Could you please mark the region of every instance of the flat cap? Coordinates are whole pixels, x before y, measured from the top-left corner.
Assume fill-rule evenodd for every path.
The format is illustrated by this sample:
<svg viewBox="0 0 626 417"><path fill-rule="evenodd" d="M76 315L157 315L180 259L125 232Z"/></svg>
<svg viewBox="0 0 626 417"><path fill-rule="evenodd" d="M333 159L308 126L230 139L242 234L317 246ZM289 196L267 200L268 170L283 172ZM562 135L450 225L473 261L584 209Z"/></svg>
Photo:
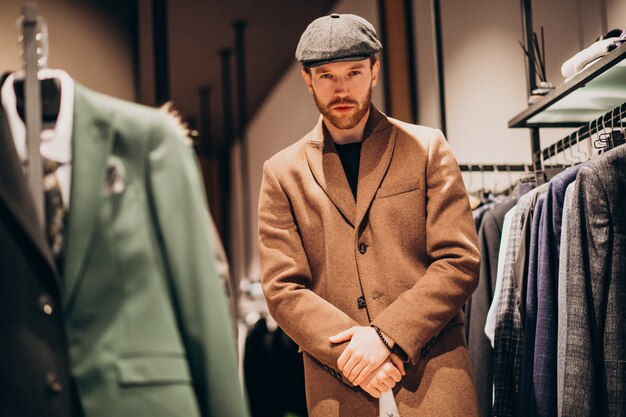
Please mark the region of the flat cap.
<svg viewBox="0 0 626 417"><path fill-rule="evenodd" d="M298 44L295 55L296 59L305 67L313 67L333 62L352 61L366 59L380 51L382 47L373 25L363 18L352 14L332 14L314 20L303 33Z"/></svg>

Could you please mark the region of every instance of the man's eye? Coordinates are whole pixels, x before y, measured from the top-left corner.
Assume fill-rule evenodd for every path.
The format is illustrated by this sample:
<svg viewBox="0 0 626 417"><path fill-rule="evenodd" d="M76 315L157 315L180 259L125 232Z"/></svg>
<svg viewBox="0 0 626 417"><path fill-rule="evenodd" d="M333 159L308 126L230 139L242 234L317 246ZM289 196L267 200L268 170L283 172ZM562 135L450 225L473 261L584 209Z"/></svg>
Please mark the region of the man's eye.
<svg viewBox="0 0 626 417"><path fill-rule="evenodd" d="M332 78L332 75L331 74L323 74L319 77L324 79L328 79Z"/></svg>
<svg viewBox="0 0 626 417"><path fill-rule="evenodd" d="M360 74L360 71L352 71L348 74L351 76L355 76Z"/></svg>

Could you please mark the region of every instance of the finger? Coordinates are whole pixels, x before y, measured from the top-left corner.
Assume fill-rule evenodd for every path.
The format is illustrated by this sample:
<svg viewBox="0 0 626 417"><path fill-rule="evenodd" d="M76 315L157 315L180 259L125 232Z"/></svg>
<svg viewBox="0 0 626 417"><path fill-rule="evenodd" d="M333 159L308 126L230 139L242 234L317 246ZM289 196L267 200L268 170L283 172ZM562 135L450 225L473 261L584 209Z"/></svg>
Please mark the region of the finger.
<svg viewBox="0 0 626 417"><path fill-rule="evenodd" d="M350 340L352 337L354 333L354 327L353 327L328 338L331 343L339 343Z"/></svg>
<svg viewBox="0 0 626 417"><path fill-rule="evenodd" d="M348 378L348 377L356 365L360 362L357 358L356 355L351 355L348 361L344 364L343 368L340 368L345 377Z"/></svg>
<svg viewBox="0 0 626 417"><path fill-rule="evenodd" d="M337 365L339 369L339 370L343 370L343 368L347 362L350 358L352 353L350 347L348 346L349 347L345 349L340 356L337 361Z"/></svg>
<svg viewBox="0 0 626 417"><path fill-rule="evenodd" d="M385 378L381 381L387 389L391 389L396 386L396 381L393 379L389 377L388 377L386 378Z"/></svg>
<svg viewBox="0 0 626 417"><path fill-rule="evenodd" d="M389 390L390 388L382 381L381 381L374 387L381 393L383 393Z"/></svg>
<svg viewBox="0 0 626 417"><path fill-rule="evenodd" d="M404 377L406 374L404 363L397 355L391 353L390 358L393 364L400 372Z"/></svg>
<svg viewBox="0 0 626 417"><path fill-rule="evenodd" d="M388 377L392 379L396 382L399 382L402 378L402 376L399 370L392 364L388 362L387 364L386 362L384 369Z"/></svg>
<svg viewBox="0 0 626 417"><path fill-rule="evenodd" d="M353 384L356 385L360 385L370 376L374 369L373 368L370 364L367 364L361 371L358 376L354 381Z"/></svg>
<svg viewBox="0 0 626 417"><path fill-rule="evenodd" d="M357 377L360 377L360 374L364 372L363 371L367 364L362 361L360 362L354 366L350 373L347 377L354 385L359 385L356 382Z"/></svg>

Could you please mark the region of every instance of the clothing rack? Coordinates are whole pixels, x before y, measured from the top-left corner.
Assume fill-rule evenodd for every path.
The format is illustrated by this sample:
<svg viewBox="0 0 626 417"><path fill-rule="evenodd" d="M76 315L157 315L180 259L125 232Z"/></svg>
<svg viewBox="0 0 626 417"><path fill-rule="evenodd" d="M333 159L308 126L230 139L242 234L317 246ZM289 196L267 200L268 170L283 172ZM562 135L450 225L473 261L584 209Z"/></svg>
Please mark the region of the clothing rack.
<svg viewBox="0 0 626 417"><path fill-rule="evenodd" d="M624 103L609 112L585 125L576 131L562 139L542 150L537 152L537 156L541 156L543 160L547 160L551 157L571 147L588 138L591 138L594 134L599 133L606 129L612 130L616 127L623 128L623 119L626 118L626 103Z"/></svg>
<svg viewBox="0 0 626 417"><path fill-rule="evenodd" d="M498 172L502 173L513 172L526 172L530 174L534 173L533 169L533 165L529 164L460 164L459 167L462 172L468 172L472 173L475 172L479 173L486 172ZM562 165L546 165L543 167L550 168L562 168Z"/></svg>
<svg viewBox="0 0 626 417"><path fill-rule="evenodd" d="M529 164L463 164L459 164L461 172L504 172L502 173L511 172L526 172L533 173L533 166Z"/></svg>

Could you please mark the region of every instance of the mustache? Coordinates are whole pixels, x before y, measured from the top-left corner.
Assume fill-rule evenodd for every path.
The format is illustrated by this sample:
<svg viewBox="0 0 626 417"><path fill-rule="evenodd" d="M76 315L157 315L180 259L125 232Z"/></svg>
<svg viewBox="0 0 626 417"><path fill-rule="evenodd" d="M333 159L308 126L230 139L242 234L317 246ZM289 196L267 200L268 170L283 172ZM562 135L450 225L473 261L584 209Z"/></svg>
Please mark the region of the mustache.
<svg viewBox="0 0 626 417"><path fill-rule="evenodd" d="M359 103L357 101L349 99L337 99L335 100L330 102L327 106L328 108L332 108L332 107L344 104L348 104L358 106Z"/></svg>

